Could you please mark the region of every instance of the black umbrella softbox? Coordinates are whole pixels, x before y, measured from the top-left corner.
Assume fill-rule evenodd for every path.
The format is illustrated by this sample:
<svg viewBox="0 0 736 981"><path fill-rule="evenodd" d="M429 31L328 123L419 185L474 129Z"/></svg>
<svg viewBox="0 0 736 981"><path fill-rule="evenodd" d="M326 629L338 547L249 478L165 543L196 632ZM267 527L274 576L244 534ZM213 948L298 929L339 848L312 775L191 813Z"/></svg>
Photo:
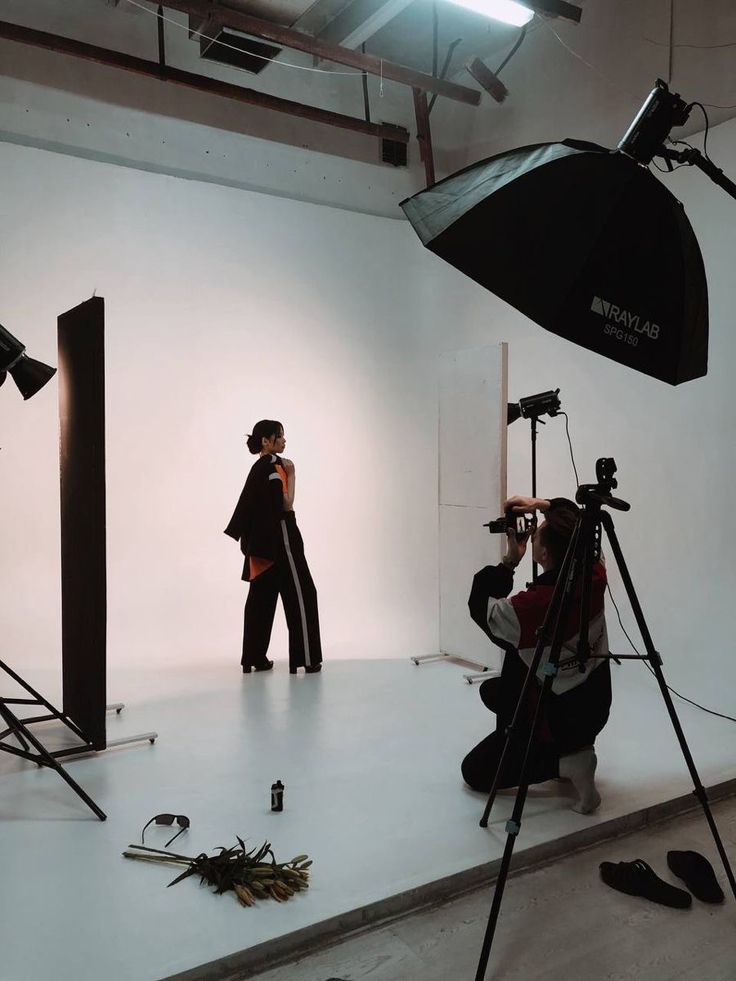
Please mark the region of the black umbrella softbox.
<svg viewBox="0 0 736 981"><path fill-rule="evenodd" d="M626 155L592 144L570 140L512 150L468 167L401 203L402 209L426 247L551 332L627 366L675 385L704 375L707 370L708 323L707 286L700 248L681 204L649 170Z"/></svg>

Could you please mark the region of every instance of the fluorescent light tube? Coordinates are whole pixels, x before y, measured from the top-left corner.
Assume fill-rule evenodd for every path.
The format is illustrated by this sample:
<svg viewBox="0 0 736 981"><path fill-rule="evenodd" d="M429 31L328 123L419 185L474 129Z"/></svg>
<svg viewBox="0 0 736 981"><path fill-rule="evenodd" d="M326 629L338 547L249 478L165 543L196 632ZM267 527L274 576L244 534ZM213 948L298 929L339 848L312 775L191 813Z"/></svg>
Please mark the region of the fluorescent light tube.
<svg viewBox="0 0 736 981"><path fill-rule="evenodd" d="M534 11L514 0L450 0L455 4L485 16L519 27L526 25L534 17Z"/></svg>

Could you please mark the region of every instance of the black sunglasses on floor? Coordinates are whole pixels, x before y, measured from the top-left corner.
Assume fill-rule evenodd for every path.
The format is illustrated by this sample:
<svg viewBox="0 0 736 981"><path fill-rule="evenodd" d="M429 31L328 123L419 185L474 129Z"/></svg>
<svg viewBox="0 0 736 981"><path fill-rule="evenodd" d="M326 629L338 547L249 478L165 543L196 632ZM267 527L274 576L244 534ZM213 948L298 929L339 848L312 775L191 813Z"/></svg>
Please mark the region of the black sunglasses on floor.
<svg viewBox="0 0 736 981"><path fill-rule="evenodd" d="M153 821L156 825L163 826L171 826L175 820L180 829L164 846L167 847L184 831L190 827L190 819L183 815L176 815L167 813L163 813L155 816L148 821L142 830L141 837L142 844L144 844L144 837L145 831Z"/></svg>

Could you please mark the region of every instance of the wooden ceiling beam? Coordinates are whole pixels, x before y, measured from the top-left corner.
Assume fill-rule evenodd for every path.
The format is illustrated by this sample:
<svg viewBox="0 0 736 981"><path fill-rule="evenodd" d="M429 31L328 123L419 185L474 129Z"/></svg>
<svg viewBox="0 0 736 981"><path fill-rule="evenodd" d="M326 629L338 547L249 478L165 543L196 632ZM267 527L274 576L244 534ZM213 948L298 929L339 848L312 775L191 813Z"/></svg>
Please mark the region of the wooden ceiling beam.
<svg viewBox="0 0 736 981"><path fill-rule="evenodd" d="M233 100L260 108L279 112L365 135L403 143L409 143L409 133L405 128L387 123L370 123L360 119L284 99L207 77L165 66L129 55L60 36L0 21L0 38L117 68L147 77Z"/></svg>
<svg viewBox="0 0 736 981"><path fill-rule="evenodd" d="M283 47L301 51L323 60L347 66L421 91L434 93L456 101L475 106L480 103L481 93L469 87L437 78L382 59L374 55L366 54L315 38L298 31L251 16L224 0L217 2L213 0L162 0L164 7L195 16L216 15L227 27L255 37L271 41ZM154 5L159 0L147 0Z"/></svg>

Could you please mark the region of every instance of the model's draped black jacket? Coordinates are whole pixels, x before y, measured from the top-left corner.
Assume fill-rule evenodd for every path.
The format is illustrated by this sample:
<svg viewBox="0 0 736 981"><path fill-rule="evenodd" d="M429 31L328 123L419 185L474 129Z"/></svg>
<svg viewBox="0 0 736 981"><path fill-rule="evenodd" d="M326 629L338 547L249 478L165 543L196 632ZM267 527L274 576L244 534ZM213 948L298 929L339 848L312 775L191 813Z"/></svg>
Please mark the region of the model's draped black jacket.
<svg viewBox="0 0 736 981"><path fill-rule="evenodd" d="M253 464L225 533L232 538L239 541L245 560L242 578L250 582L250 557L275 561L280 540L280 519L283 513L283 483L275 467L282 462L277 456L269 454L261 457Z"/></svg>

